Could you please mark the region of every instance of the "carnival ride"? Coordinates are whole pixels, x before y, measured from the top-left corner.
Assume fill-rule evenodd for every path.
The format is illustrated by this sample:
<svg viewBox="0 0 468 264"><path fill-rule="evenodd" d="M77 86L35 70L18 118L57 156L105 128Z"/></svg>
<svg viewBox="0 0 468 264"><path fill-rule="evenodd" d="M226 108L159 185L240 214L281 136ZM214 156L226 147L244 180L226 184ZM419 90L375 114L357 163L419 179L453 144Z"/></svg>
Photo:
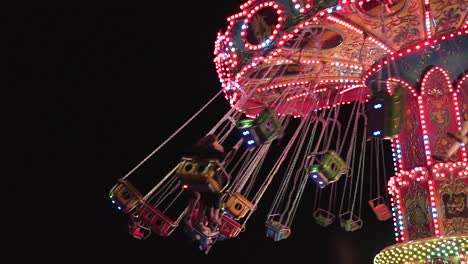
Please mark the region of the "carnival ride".
<svg viewBox="0 0 468 264"><path fill-rule="evenodd" d="M222 164L183 159L178 162L146 193L133 184L132 175L170 140L171 136L113 186L109 194L112 200L129 218L129 231L136 239L145 239L152 234L168 236L178 227L187 210L184 203L179 202L186 187L224 193L224 200L219 235L207 236L197 230L193 238L201 250L207 254L215 242L236 237L243 231L261 203L270 207L265 222L265 236L276 241L289 238L302 194L306 191L314 191L313 216L317 224L325 227L335 223L349 233L363 227L361 213L364 206L369 206L379 221L394 221L395 244L382 250L374 259L374 263L466 263L468 247L468 186L467 149L463 144L444 162L435 161L431 155L443 155L455 141L446 132L459 132L462 122L468 121L468 52L467 1L437 0L408 0L322 1L294 0L258 1L252 0L241 5L238 13L227 18L228 27L216 37L214 61L224 96L232 107L207 133L218 134L222 144L239 147L233 160ZM281 179L273 201L261 200L275 177ZM233 178L228 184L219 184L213 176L219 169ZM390 158L386 156L385 149L392 153ZM185 123L175 134L184 129Z"/></svg>

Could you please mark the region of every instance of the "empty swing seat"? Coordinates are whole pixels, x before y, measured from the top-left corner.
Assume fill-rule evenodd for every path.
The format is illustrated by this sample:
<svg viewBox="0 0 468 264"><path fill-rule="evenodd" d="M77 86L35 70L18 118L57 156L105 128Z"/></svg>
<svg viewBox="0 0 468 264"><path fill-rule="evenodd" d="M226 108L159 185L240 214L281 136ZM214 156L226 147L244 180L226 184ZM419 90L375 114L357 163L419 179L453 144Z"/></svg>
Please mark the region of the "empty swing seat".
<svg viewBox="0 0 468 264"><path fill-rule="evenodd" d="M393 137L395 135L400 131L403 124L404 112L406 97L406 88L400 85L395 90L391 98L392 108L391 106L391 111L389 119L390 119L390 123L388 126L386 133L389 137Z"/></svg>
<svg viewBox="0 0 468 264"><path fill-rule="evenodd" d="M227 214L223 214L222 218L220 220L219 227L218 225L220 235L231 238L231 237L235 237L240 233L241 229L241 225Z"/></svg>
<svg viewBox="0 0 468 264"><path fill-rule="evenodd" d="M165 215L159 210L150 204L146 202L144 202L136 209L141 219L141 221L150 226L152 230L156 233L161 236L169 236L175 228L176 224L170 218Z"/></svg>
<svg viewBox="0 0 468 264"><path fill-rule="evenodd" d="M346 212L348 213L341 214L340 217L340 226L347 231L352 232L350 231L355 231L361 228L362 228L362 223L363 225L362 219L355 215L350 212Z"/></svg>
<svg viewBox="0 0 468 264"><path fill-rule="evenodd" d="M380 197L379 195L379 197L368 201L368 203L371 208L375 214L378 220L383 221L385 221L391 218L392 217L392 213L390 212L389 208L384 202L383 197Z"/></svg>
<svg viewBox="0 0 468 264"><path fill-rule="evenodd" d="M247 119L241 120L237 122L236 126L240 131L245 143L247 147L255 147L262 144L271 142L274 140L283 136L283 132L280 121L276 112L270 107L266 107L255 119Z"/></svg>
<svg viewBox="0 0 468 264"><path fill-rule="evenodd" d="M308 166L307 169L308 174L310 179L316 183L320 188L324 188L326 186L331 182L329 180L321 171L320 165L313 164L315 165Z"/></svg>
<svg viewBox="0 0 468 264"><path fill-rule="evenodd" d="M391 139L399 132L403 123L403 119L404 115L403 112L405 104L406 90L403 86L397 86L392 96L385 91L373 93L367 104L368 111L368 118L367 133L370 138L374 137L376 138Z"/></svg>
<svg viewBox="0 0 468 264"><path fill-rule="evenodd" d="M262 141L267 143L271 142L276 139L282 137L283 133L280 121L276 112L271 107L267 107L256 117L255 122L257 128L257 132Z"/></svg>
<svg viewBox="0 0 468 264"><path fill-rule="evenodd" d="M246 214L252 209L254 205L246 198L241 194L237 192L231 193L225 204L225 206L230 214L235 217L236 220L245 217Z"/></svg>
<svg viewBox="0 0 468 264"><path fill-rule="evenodd" d="M275 241L280 241L280 240L288 238L291 233L291 232L290 228L276 221L268 221L266 224L266 235L267 237L272 239Z"/></svg>
<svg viewBox="0 0 468 264"><path fill-rule="evenodd" d="M125 179L119 179L118 183L112 187L109 193L109 196L113 203L116 204L118 209L123 211L123 212L127 213L131 211L141 203L142 195L130 182Z"/></svg>
<svg viewBox="0 0 468 264"><path fill-rule="evenodd" d="M326 227L333 223L334 219L335 219L335 215L330 212L319 208L314 212L313 216L317 224L318 224L323 227Z"/></svg>
<svg viewBox="0 0 468 264"><path fill-rule="evenodd" d="M345 173L347 169L347 164L335 151L331 150L325 153L320 164L318 165L315 164L307 167L307 172L309 173L309 177L321 188L323 188L329 184L339 180L340 177Z"/></svg>
<svg viewBox="0 0 468 264"><path fill-rule="evenodd" d="M254 119L243 119L245 120L240 120L236 125L237 129L240 131L241 135L244 140L244 144L247 148L251 148L256 147L262 144L264 144L263 143L257 133L254 125L255 121Z"/></svg>
<svg viewBox="0 0 468 264"><path fill-rule="evenodd" d="M338 180L341 175L345 173L347 169L347 165L345 161L340 157L338 153L332 150L331 151L327 151L324 155L320 164L321 169L323 173L330 181L334 181Z"/></svg>
<svg viewBox="0 0 468 264"><path fill-rule="evenodd" d="M180 180L183 187L190 189L194 191L205 192L220 192L227 184L227 180L226 176L222 173L217 173L219 166L219 162L216 160L199 160L186 157L183 157L179 163L176 172Z"/></svg>

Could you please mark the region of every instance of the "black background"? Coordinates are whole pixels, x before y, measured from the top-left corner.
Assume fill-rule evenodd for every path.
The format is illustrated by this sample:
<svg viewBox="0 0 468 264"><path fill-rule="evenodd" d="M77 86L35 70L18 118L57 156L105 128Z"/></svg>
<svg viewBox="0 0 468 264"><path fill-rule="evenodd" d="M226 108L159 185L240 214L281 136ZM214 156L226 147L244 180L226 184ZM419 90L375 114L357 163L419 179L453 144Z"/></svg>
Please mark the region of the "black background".
<svg viewBox="0 0 468 264"><path fill-rule="evenodd" d="M64 263L75 261L102 261L106 263L143 262L149 263L182 261L213 262L233 261L237 262L286 261L317 263L371 263L374 256L385 247L394 243L392 222L378 222L370 211L365 212L363 228L352 233L335 226L323 228L314 223L310 202L302 201L292 228L292 234L288 239L275 242L265 236L264 213L260 210L253 215L245 231L233 239L217 242L207 256L189 245L177 229L170 237L153 236L143 241L133 239L127 231L127 215L119 211L110 203L108 192L118 179L126 174L170 137L175 136L149 162L151 166L154 183L178 161L180 150L207 132L229 108L228 103L220 96L178 134L173 134L222 89L213 64L214 41L219 30L225 31L227 17L238 12L241 1L217 1L158 2L152 7L49 9L26 9L9 14L7 21L8 78L15 95L22 102L14 105L14 124L21 139L14 150L20 162L16 168L16 181L6 190L14 202L9 202L12 228L8 228L11 248L29 248L20 257L34 256L52 260L56 258ZM267 195L264 199L266 204L272 197Z"/></svg>

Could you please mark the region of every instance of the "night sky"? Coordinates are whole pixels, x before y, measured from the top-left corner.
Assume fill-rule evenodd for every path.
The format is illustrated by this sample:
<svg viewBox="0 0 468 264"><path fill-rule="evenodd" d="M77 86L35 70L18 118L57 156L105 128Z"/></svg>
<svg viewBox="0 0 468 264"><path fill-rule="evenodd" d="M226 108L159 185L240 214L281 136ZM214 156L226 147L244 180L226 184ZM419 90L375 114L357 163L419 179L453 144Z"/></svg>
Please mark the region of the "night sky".
<svg viewBox="0 0 468 264"><path fill-rule="evenodd" d="M40 206L26 209L15 208L32 216L41 223L40 228L32 228L46 235L39 238L26 231L18 245L40 246L44 236L54 241L55 247L40 252L47 257L58 257L58 250L71 253L64 260L101 260L105 263L141 262L152 263L188 261L212 263L228 262L288 261L314 263L371 263L374 256L383 248L394 243L392 221L380 222L369 212L365 212L363 229L353 232L347 232L336 226L322 228L313 222L311 205L302 200L289 238L276 242L265 236L264 212L254 212L245 231L235 238L218 242L206 256L186 242L178 229L169 237L151 236L148 240L139 241L129 235L127 227L127 215L119 211L111 204L108 193L117 180L126 174L177 130L215 95L221 87L213 63L213 50L217 32L226 28L226 18L237 12L241 1L221 0L213 1L156 2L154 7L93 9L25 9L7 19L10 36L8 40L8 77L14 81L14 89L28 108L24 113L28 121L14 120L27 128L21 131L26 147L21 149L21 168L33 169L28 186L40 194ZM179 160L181 150L207 132L227 112L228 104L220 95L208 108L150 160L154 171L144 176L155 183ZM10 190L17 193L24 190L21 184L15 184ZM53 190L35 188L37 184L42 184ZM268 203L272 196L266 196L263 202ZM39 244L31 243L37 239ZM27 222L33 219L23 218Z"/></svg>

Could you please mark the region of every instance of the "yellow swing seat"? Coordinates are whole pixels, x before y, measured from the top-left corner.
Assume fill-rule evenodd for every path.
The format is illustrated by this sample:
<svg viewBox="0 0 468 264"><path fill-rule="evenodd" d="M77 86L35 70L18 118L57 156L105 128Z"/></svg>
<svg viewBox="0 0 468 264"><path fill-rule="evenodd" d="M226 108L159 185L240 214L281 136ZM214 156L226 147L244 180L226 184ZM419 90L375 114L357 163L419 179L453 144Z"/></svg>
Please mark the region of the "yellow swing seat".
<svg viewBox="0 0 468 264"><path fill-rule="evenodd" d="M238 220L244 217L254 206L248 199L241 194L237 192L236 192L229 194L229 198L227 200L225 204L225 206L228 212Z"/></svg>
<svg viewBox="0 0 468 264"><path fill-rule="evenodd" d="M109 196L113 203L116 204L118 209L126 213L130 212L140 204L143 196L141 194L128 180L124 179L119 179L117 183L112 187L109 193Z"/></svg>
<svg viewBox="0 0 468 264"><path fill-rule="evenodd" d="M217 160L200 160L187 157L183 157L179 163L176 172L183 187L183 188L190 189L195 191L204 192L212 192L219 193L227 185L228 181L223 173L218 173L218 169L220 168L219 161Z"/></svg>

